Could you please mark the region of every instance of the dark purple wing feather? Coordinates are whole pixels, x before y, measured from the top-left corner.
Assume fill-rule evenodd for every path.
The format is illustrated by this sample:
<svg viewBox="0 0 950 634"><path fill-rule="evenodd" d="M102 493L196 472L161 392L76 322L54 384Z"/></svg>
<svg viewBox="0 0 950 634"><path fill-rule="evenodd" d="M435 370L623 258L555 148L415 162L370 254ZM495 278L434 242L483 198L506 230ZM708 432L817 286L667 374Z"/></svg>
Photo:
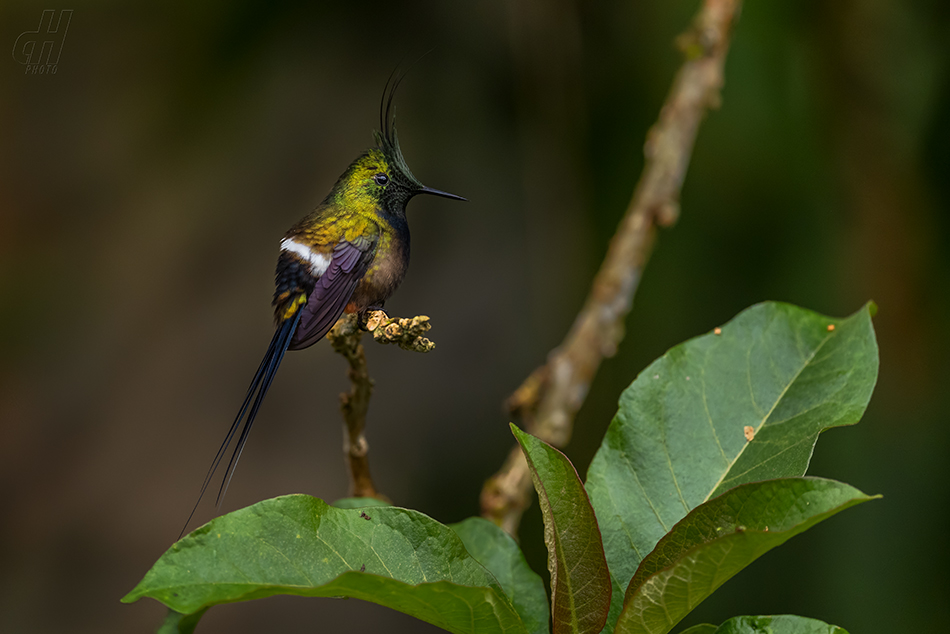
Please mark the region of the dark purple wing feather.
<svg viewBox="0 0 950 634"><path fill-rule="evenodd" d="M363 239L355 242L341 241L334 249L331 262L326 271L318 280L306 304L301 310L301 319L289 346L289 350L298 350L308 347L326 335L342 314L358 283L365 273L373 257L375 241Z"/></svg>

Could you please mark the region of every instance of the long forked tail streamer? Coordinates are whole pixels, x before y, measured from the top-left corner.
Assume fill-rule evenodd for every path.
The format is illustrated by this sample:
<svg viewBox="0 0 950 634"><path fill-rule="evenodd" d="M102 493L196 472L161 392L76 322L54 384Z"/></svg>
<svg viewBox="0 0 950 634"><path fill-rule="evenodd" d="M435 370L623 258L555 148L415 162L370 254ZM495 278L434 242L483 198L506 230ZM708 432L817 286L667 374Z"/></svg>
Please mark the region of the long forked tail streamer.
<svg viewBox="0 0 950 634"><path fill-rule="evenodd" d="M284 321L277 330L258 369L253 378L239 412L217 452L199 492L199 496L178 538L183 536L229 446L242 422L244 422L237 444L229 462L216 499L216 506L220 505L233 475L248 437L249 431L291 340L300 319L302 311L298 311L293 317Z"/></svg>

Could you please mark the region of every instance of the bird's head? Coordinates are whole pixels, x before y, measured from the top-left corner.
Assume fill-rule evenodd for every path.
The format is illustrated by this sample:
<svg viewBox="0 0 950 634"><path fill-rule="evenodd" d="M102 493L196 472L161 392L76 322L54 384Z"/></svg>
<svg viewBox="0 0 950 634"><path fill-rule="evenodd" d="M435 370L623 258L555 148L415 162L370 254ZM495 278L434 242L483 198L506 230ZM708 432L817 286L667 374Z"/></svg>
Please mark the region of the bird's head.
<svg viewBox="0 0 950 634"><path fill-rule="evenodd" d="M392 101L401 78L393 82L391 77L385 88L380 106L380 131L375 132L376 147L365 152L351 164L337 185L343 188L337 193L343 196L347 204L360 206L369 205L388 213L404 216L407 203L414 195L429 194L462 201L467 199L457 195L424 186L412 173L401 152L395 128Z"/></svg>

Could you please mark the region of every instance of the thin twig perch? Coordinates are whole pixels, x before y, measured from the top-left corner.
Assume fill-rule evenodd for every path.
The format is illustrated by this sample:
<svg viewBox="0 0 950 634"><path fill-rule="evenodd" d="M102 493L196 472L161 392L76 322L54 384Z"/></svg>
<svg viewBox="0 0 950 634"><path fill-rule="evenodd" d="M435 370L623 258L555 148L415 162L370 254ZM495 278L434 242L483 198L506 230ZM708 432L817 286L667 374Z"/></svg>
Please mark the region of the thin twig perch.
<svg viewBox="0 0 950 634"><path fill-rule="evenodd" d="M364 434L365 422L374 382L369 376L363 347L361 341L364 330L360 327L356 315L346 314L336 323L327 336L334 350L343 356L349 364L348 376L352 384L351 391L340 395L342 413L344 420L344 455L350 474L350 496L383 498L373 483L369 468L368 455L369 446ZM421 352L431 351L436 345L422 335L431 328L428 317L420 316L409 318L390 318L382 311L371 311L368 315L366 328L377 342L397 345L406 350Z"/></svg>
<svg viewBox="0 0 950 634"><path fill-rule="evenodd" d="M613 355L624 335L623 327L644 267L649 258L657 226L672 226L679 216L679 196L700 122L707 109L718 107L724 79L723 70L733 24L739 12L742 0L705 0L690 29L676 40L685 57L656 123L648 134L644 149L646 161L640 180L593 284L588 297L563 343L550 353L546 364L535 370L505 403L512 415L520 418L530 433L561 448L570 440L575 416L586 397L591 382L602 360ZM485 483L481 496L482 515L514 535L532 492L531 478L520 448L514 447L501 470Z"/></svg>

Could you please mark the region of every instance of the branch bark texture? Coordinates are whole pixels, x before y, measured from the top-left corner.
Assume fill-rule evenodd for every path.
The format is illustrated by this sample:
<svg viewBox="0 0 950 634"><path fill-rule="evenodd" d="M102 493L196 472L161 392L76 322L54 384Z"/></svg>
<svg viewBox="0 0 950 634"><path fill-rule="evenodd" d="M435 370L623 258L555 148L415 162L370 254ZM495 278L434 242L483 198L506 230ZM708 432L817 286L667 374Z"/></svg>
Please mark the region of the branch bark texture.
<svg viewBox="0 0 950 634"><path fill-rule="evenodd" d="M741 0L704 0L691 28L676 40L685 57L657 121L648 133L644 148L645 165L639 181L583 307L562 344L550 353L546 364L535 370L505 403L512 416L520 417L529 432L557 447L565 447L571 436L575 415L583 403L602 359L613 356L624 335L624 323L653 244L657 227L673 226L679 215L679 197L699 125L707 109L719 107L724 65L733 25L741 7ZM521 450L516 445L501 470L486 482L481 495L482 514L514 535L532 492L531 478Z"/></svg>
<svg viewBox="0 0 950 634"><path fill-rule="evenodd" d="M369 497L385 499L377 490L370 474L368 455L369 446L364 433L366 418L374 384L369 375L364 350L361 341L364 330L355 314L345 314L334 326L327 336L334 350L343 356L349 364L348 376L351 382L351 391L340 395L341 406L344 422L344 457L350 473L350 496L355 497ZM367 317L365 328L377 342L397 345L404 349L419 352L427 352L435 348L435 344L422 335L431 328L428 317L420 316L409 318L390 318L382 311L371 311Z"/></svg>

